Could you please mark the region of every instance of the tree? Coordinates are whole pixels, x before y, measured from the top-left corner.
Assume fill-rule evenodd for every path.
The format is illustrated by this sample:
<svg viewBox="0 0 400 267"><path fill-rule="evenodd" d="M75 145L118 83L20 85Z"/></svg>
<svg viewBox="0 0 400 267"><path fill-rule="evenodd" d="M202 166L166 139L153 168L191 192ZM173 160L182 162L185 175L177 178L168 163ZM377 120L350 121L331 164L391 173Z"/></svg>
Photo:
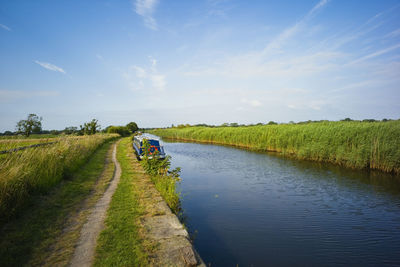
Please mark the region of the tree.
<svg viewBox="0 0 400 267"><path fill-rule="evenodd" d="M21 133L25 135L27 138L32 133L40 133L42 129L42 123L41 125L42 117L39 117L35 114L29 114L26 120L21 120L17 123L16 127L17 133Z"/></svg>
<svg viewBox="0 0 400 267"><path fill-rule="evenodd" d="M129 136L131 132L130 131L128 128L129 127L119 126L110 126L109 128L108 126L107 133L117 133L121 135L122 136Z"/></svg>
<svg viewBox="0 0 400 267"><path fill-rule="evenodd" d="M92 119L92 121L86 123L85 122L83 126L81 125L80 124L80 129L79 134L83 135L83 134L87 135L91 135L94 134L99 131L101 126L98 124L98 120L96 119Z"/></svg>
<svg viewBox="0 0 400 267"><path fill-rule="evenodd" d="M66 127L63 131L64 133L68 135L77 133L78 131L77 127L72 126L70 127Z"/></svg>
<svg viewBox="0 0 400 267"><path fill-rule="evenodd" d="M126 125L126 126L129 130L130 131L132 132L130 133L134 133L139 129L136 123L135 122L131 122Z"/></svg>

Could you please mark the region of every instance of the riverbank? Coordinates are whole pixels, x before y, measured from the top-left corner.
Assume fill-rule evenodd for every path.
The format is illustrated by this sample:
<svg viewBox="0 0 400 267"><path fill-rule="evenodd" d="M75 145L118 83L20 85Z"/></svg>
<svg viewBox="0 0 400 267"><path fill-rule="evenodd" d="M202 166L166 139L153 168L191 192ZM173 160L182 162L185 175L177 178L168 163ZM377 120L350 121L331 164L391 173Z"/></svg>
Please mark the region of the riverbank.
<svg viewBox="0 0 400 267"><path fill-rule="evenodd" d="M120 182L112 199L105 223L105 228L99 237L96 251L95 266L199 266L201 262L190 242L189 236L186 230L169 208L154 184L151 177L144 170L135 157L130 138L123 138L118 147L117 158L121 165L122 174Z"/></svg>
<svg viewBox="0 0 400 267"><path fill-rule="evenodd" d="M364 122L354 121L332 122L316 122L301 124L289 124L234 127L192 127L178 128L156 129L150 132L161 137L179 140L228 145L260 151L271 151L299 159L334 163L345 167L357 169L373 169L400 174L400 120L383 122Z"/></svg>

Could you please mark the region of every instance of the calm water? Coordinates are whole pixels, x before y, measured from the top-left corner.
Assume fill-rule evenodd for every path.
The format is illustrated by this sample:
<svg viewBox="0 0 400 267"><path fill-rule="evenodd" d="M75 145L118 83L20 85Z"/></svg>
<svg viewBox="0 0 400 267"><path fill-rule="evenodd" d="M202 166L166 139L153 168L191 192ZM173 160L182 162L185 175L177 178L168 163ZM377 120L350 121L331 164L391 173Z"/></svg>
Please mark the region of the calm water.
<svg viewBox="0 0 400 267"><path fill-rule="evenodd" d="M400 179L379 173L346 170L327 164L321 164L285 159L272 154L258 153L227 147L201 144L164 142L166 152L171 155L173 165L182 167L180 188L183 194L182 205L187 217L186 224L195 237L195 246L205 262L214 266L313 266L333 266L338 265L367 266L400 265Z"/></svg>

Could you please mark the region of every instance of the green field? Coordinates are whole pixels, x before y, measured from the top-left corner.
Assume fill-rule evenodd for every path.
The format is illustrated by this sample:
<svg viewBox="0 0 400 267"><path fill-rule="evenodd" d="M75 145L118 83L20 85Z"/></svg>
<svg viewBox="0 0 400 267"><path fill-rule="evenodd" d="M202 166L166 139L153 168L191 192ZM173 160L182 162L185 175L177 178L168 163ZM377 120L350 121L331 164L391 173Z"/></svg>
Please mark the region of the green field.
<svg viewBox="0 0 400 267"><path fill-rule="evenodd" d="M10 216L16 213L22 206L28 202L31 194L40 193L45 193L62 179L67 178L88 160L88 159L98 147L106 141L115 138L119 135L112 134L110 135L103 135L100 134L96 135L77 137L68 137L52 139L43 139L46 142L57 140L57 143L51 145L34 148L30 148L12 153L2 154L0 158L0 221L5 220ZM30 141L37 143L40 139L21 139L21 142L16 142L20 146L28 145ZM12 144L15 140L10 141ZM8 141L3 139L3 142Z"/></svg>
<svg viewBox="0 0 400 267"><path fill-rule="evenodd" d="M156 129L149 132L162 137L190 141L229 145L260 151L272 151L300 159L334 163L347 167L358 169L375 169L387 172L400 173L400 120L380 122L345 121L335 122L328 121L293 124L267 125L236 127L193 127Z"/></svg>
<svg viewBox="0 0 400 267"><path fill-rule="evenodd" d="M113 143L106 141L96 149L88 161L75 171L69 179L64 179L45 194L36 194L29 202L29 208L25 209L16 216L12 217L5 225L0 224L0 266L67 266L80 234L80 229L85 222L88 214L88 208L92 207L105 191L113 174L114 164L105 165L105 157L111 158L110 148Z"/></svg>

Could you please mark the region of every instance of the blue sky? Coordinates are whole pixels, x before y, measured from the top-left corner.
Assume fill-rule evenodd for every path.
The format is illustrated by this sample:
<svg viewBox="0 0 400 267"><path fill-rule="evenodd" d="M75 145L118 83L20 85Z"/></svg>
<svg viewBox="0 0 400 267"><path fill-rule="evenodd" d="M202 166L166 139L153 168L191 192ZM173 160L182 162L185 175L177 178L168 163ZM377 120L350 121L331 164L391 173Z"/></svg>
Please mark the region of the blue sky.
<svg viewBox="0 0 400 267"><path fill-rule="evenodd" d="M123 125L134 120L142 127L158 127L184 123L199 123L220 124L225 122L252 123L275 121L281 122L328 119L400 118L400 1L309 0L297 1L247 1L225 0L183 1L143 0L95 1L12 0L0 2L0 131L14 130L17 121L32 113L42 116L44 129L62 129L67 126L77 126L96 117L102 126Z"/></svg>

